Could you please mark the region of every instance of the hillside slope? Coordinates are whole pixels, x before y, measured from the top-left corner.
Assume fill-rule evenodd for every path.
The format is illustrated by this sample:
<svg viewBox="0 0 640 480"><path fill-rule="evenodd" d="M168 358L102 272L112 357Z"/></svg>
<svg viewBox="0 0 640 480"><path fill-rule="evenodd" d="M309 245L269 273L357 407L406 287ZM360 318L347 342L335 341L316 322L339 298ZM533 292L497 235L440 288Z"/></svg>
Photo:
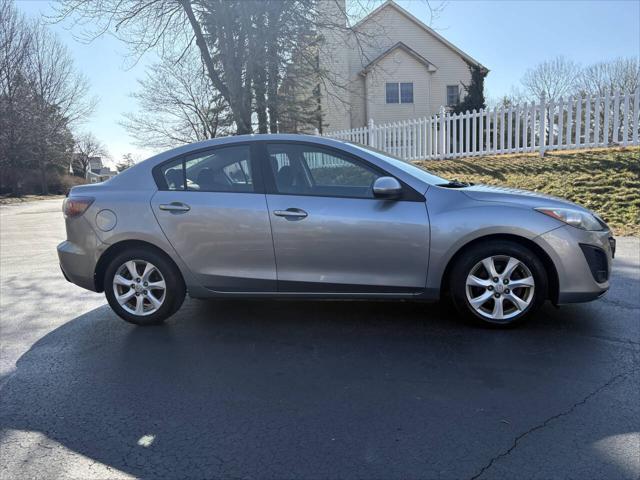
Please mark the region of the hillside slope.
<svg viewBox="0 0 640 480"><path fill-rule="evenodd" d="M506 155L439 161L435 160L415 162L420 166L436 174L446 178L479 183L507 186L542 192L565 198L595 211L607 221L617 235L640 235L640 148L636 147L573 151L547 153L543 159L537 154Z"/></svg>

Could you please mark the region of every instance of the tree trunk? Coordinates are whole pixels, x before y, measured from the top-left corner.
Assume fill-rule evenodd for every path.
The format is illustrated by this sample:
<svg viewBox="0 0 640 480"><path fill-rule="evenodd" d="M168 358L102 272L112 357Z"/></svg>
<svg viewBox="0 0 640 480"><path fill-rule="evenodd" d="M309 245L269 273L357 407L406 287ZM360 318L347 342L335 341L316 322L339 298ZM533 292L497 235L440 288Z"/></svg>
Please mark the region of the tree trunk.
<svg viewBox="0 0 640 480"><path fill-rule="evenodd" d="M280 115L278 106L279 68L279 55L277 42L280 25L280 19L282 4L278 4L274 2L271 6L267 13L268 34L266 38L266 59L265 63L267 96L267 106L269 118L269 129L271 133L278 133L279 114Z"/></svg>
<svg viewBox="0 0 640 480"><path fill-rule="evenodd" d="M264 86L260 88L255 91L256 99L256 110L258 121L258 132L262 134L268 133L268 123L266 101L265 91Z"/></svg>
<svg viewBox="0 0 640 480"><path fill-rule="evenodd" d="M238 113L234 112L234 118L237 128L237 134L239 135L252 133L251 122L250 118L251 116L251 110L249 109L247 113L246 108L238 107Z"/></svg>
<svg viewBox="0 0 640 480"><path fill-rule="evenodd" d="M39 165L41 180L41 190L43 195L48 195L49 193L47 180L46 169L46 164L42 158L40 158Z"/></svg>
<svg viewBox="0 0 640 480"><path fill-rule="evenodd" d="M236 86L228 85L224 82L217 72L210 52L200 24L193 11L190 0L179 0L193 29L197 45L200 51L202 59L207 71L208 75L214 86L220 93L227 102L232 113L232 116L237 127L237 134L244 134L251 133L251 111L249 107L248 120L245 110L245 103L240 95L236 95L232 91L241 91L241 87L237 88Z"/></svg>
<svg viewBox="0 0 640 480"><path fill-rule="evenodd" d="M267 103L266 96L266 75L264 62L260 62L256 67L254 86L254 91L256 103L256 111L258 122L258 132L262 134L268 133Z"/></svg>
<svg viewBox="0 0 640 480"><path fill-rule="evenodd" d="M12 160L11 166L9 169L11 181L11 195L14 197L22 197L22 182L20 169L16 165L15 160Z"/></svg>
<svg viewBox="0 0 640 480"><path fill-rule="evenodd" d="M266 22L266 15L263 9L266 4L257 4L261 9L255 18L255 31L249 36L250 46L249 62L253 84L253 94L255 98L255 109L258 122L258 132L262 134L268 133L268 125L266 99L267 78L265 56L266 58L266 44L265 40L268 34Z"/></svg>
<svg viewBox="0 0 640 480"><path fill-rule="evenodd" d="M243 101L244 99L243 111L244 123L246 126L246 133L253 133L252 122L252 102L253 96L252 85L252 81L249 77L245 86L244 96Z"/></svg>
<svg viewBox="0 0 640 480"><path fill-rule="evenodd" d="M271 133L278 133L279 110L278 105L278 84L279 80L278 75L278 60L275 46L271 42L267 47L267 90L268 96L267 101L267 105L269 117L269 128Z"/></svg>
<svg viewBox="0 0 640 480"><path fill-rule="evenodd" d="M15 197L21 197L22 195L22 182L18 175L16 175L15 183L13 186L12 191L12 195Z"/></svg>

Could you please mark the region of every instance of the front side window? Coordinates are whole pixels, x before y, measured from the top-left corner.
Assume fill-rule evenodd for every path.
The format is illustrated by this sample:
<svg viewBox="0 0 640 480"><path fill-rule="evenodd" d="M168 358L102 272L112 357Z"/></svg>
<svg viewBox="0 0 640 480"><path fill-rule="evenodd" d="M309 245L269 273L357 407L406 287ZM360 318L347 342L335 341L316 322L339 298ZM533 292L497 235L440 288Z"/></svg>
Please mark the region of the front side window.
<svg viewBox="0 0 640 480"><path fill-rule="evenodd" d="M297 144L269 144L268 149L270 165L274 176L277 192L287 194L364 198L373 198L372 186L374 182L380 175L371 168L354 160L328 150L311 145Z"/></svg>
<svg viewBox="0 0 640 480"><path fill-rule="evenodd" d="M449 85L451 86L447 86L447 106L454 106L458 104L459 102L459 86L457 85Z"/></svg>
<svg viewBox="0 0 640 480"><path fill-rule="evenodd" d="M254 188L252 171L249 156L249 146L238 146L222 147L217 149L199 153L163 165L161 173L168 190L178 190L220 192L253 192Z"/></svg>
<svg viewBox="0 0 640 480"><path fill-rule="evenodd" d="M352 142L350 142L351 146L368 153L386 162L431 185L438 185L450 183L449 181L441 177L435 175L407 160L395 157L388 153Z"/></svg>

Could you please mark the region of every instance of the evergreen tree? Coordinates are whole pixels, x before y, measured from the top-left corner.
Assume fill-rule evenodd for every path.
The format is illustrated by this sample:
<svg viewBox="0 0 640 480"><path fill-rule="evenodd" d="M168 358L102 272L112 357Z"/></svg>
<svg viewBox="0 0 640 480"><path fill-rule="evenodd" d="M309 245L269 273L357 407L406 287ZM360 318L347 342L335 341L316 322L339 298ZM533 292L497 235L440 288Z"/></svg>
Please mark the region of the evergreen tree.
<svg viewBox="0 0 640 480"><path fill-rule="evenodd" d="M486 108L484 93L484 80L488 73L489 72L485 69L476 65L468 65L471 73L471 81L469 85L464 85L464 87L466 94L462 102L455 106L452 113L463 113L467 111L479 110Z"/></svg>

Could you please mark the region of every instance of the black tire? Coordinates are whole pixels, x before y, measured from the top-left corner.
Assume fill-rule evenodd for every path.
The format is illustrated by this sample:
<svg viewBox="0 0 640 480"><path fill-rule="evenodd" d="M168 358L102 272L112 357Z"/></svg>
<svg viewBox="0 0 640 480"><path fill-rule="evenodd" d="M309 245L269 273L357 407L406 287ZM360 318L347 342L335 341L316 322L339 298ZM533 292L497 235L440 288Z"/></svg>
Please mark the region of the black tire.
<svg viewBox="0 0 640 480"><path fill-rule="evenodd" d="M116 314L126 321L137 325L144 326L161 324L181 307L185 297L186 289L181 273L175 264L167 257L150 249L136 247L122 252L112 258L105 272L104 281L104 287L105 295L109 304ZM113 280L116 273L122 265L131 260L140 260L152 263L160 272L165 281L166 287L162 304L155 312L145 315L136 315L125 310L120 304L116 298L113 285Z"/></svg>
<svg viewBox="0 0 640 480"><path fill-rule="evenodd" d="M449 280L449 288L453 304L460 314L477 324L493 327L512 327L523 322L544 303L548 296L548 281L545 268L538 256L529 249L515 242L502 241L488 241L471 246L458 257L452 268ZM487 305L491 306L495 299L491 297L483 306L482 313L472 306L467 296L467 278L483 259L502 256L507 257L512 257L520 261L530 271L535 283L532 295L525 287L515 288L513 294L524 294L529 301L527 308L517 309L514 302L502 300L503 305L507 305L506 313L510 310L512 317L498 320L488 317L491 313L485 311ZM510 290L504 290L509 286L499 282L486 287L487 291L493 291L494 297L499 289L504 291L499 295L509 294ZM500 265L500 258L495 261L498 273L504 272L504 266ZM482 293L483 287L472 287L473 292L479 291L478 298Z"/></svg>

